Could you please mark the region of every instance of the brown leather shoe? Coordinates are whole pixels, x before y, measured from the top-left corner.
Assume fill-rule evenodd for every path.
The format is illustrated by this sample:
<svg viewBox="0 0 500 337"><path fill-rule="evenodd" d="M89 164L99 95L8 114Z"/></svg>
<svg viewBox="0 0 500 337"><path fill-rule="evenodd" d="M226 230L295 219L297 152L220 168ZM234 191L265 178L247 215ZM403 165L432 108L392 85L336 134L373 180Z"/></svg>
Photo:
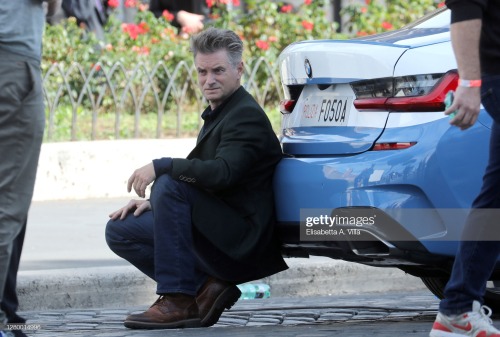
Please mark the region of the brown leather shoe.
<svg viewBox="0 0 500 337"><path fill-rule="evenodd" d="M198 293L196 300L199 310L201 321L201 326L206 327L214 325L219 319L224 309L230 309L239 298L241 293L237 286L211 277L210 276Z"/></svg>
<svg viewBox="0 0 500 337"><path fill-rule="evenodd" d="M183 294L169 294L160 296L158 300L144 313L129 315L123 324L128 328L137 329L155 329L178 328L184 328L199 327L201 324L198 308L195 297Z"/></svg>

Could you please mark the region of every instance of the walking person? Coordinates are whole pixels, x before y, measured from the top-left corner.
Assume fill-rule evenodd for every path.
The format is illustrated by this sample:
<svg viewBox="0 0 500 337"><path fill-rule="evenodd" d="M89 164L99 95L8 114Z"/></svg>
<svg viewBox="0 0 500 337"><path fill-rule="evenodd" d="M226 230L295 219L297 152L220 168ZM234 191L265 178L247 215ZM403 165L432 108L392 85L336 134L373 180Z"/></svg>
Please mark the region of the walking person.
<svg viewBox="0 0 500 337"><path fill-rule="evenodd" d="M493 119L488 165L484 174L481 191L474 201L465 225L451 275L444 292L444 299L440 302L439 311L430 333L430 337L457 337L461 336L482 337L500 337L500 331L493 327L490 317L492 310L482 305L487 281L490 277L500 254L500 241L493 241L498 235L500 228L499 217L495 215L500 207L500 27L500 0L447 0L446 4L451 10L451 38L458 66L459 82L454 102L445 113L458 112L450 123L465 131L475 123L478 117L481 102Z"/></svg>
<svg viewBox="0 0 500 337"><path fill-rule="evenodd" d="M196 145L186 159L168 157L157 159L134 171L128 182L128 191L132 189L144 199L146 187L154 181L149 200L132 200L128 205L112 213L106 228L106 240L111 249L157 282L157 293L161 296L146 312L127 316L124 325L130 328L173 328L211 326L217 322L224 309L229 308L236 302L241 294L236 284L268 276L287 268L274 235L274 201L272 182L275 167L282 157L280 144L265 113L255 100L240 84L243 68L242 56L243 44L237 34L228 30L210 28L192 37L192 48L200 88L209 105L201 115L204 123Z"/></svg>
<svg viewBox="0 0 500 337"><path fill-rule="evenodd" d="M5 330L5 324L23 323L24 319L16 314L18 304L16 292L16 280L28 211L31 202L43 134L45 119L42 90L41 70L42 34L46 15L51 16L57 8L57 0L49 0L45 14L42 0L0 1L0 152L1 156L0 167L0 315L0 336L26 336L21 330Z"/></svg>
<svg viewBox="0 0 500 337"><path fill-rule="evenodd" d="M62 8L66 17L75 17L79 26L84 28L88 31L94 33L99 40L104 41L105 39L105 32L104 28L108 20L108 1L102 0L62 0Z"/></svg>

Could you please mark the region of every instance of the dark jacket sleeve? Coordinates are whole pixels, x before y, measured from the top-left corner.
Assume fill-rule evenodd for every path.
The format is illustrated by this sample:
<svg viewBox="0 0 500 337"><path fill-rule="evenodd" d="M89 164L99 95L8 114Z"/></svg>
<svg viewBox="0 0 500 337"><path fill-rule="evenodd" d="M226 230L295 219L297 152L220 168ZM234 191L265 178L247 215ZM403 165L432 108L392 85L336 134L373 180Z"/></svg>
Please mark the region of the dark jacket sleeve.
<svg viewBox="0 0 500 337"><path fill-rule="evenodd" d="M447 7L451 9L452 13L451 18L451 24L458 22L475 19L482 19L483 13L487 6L488 0L446 0L445 2Z"/></svg>
<svg viewBox="0 0 500 337"><path fill-rule="evenodd" d="M154 158L153 163L155 174L156 178L157 177L163 174L167 174L169 175L171 174L172 166L172 158L168 157L162 157L164 158L155 159Z"/></svg>

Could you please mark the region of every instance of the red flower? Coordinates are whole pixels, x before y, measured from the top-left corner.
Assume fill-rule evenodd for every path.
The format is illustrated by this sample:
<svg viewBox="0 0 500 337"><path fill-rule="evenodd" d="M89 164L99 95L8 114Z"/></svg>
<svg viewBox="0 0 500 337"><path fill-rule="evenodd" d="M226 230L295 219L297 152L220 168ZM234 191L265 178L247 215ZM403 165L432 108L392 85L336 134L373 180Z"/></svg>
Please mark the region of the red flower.
<svg viewBox="0 0 500 337"><path fill-rule="evenodd" d="M238 7L239 5L240 7L240 0L233 0L233 5Z"/></svg>
<svg viewBox="0 0 500 337"><path fill-rule="evenodd" d="M304 0L304 4L306 5L310 5L312 2L312 0Z"/></svg>
<svg viewBox="0 0 500 337"><path fill-rule="evenodd" d="M371 0L365 0L365 4L368 5L371 3Z"/></svg>
<svg viewBox="0 0 500 337"><path fill-rule="evenodd" d="M119 7L119 0L108 0L108 6L112 8L115 8Z"/></svg>
<svg viewBox="0 0 500 337"><path fill-rule="evenodd" d="M362 13L366 13L367 12L367 8L363 6L362 8L361 6L361 11Z"/></svg>
<svg viewBox="0 0 500 337"><path fill-rule="evenodd" d="M215 0L206 0L206 3L208 8L212 8L214 5L215 4Z"/></svg>
<svg viewBox="0 0 500 337"><path fill-rule="evenodd" d="M165 10L162 12L162 16L169 22L173 21L175 17L174 15L167 10Z"/></svg>
<svg viewBox="0 0 500 337"><path fill-rule="evenodd" d="M305 27L303 28L310 31L313 30L314 26L314 23L306 20L303 20L302 22L302 26Z"/></svg>
<svg viewBox="0 0 500 337"><path fill-rule="evenodd" d="M123 32L128 34L132 39L136 39L138 35L134 30L133 28L135 25L133 24L123 23L121 27Z"/></svg>
<svg viewBox="0 0 500 337"><path fill-rule="evenodd" d="M125 0L125 7L129 8L133 8L137 6L137 1L135 0Z"/></svg>
<svg viewBox="0 0 500 337"><path fill-rule="evenodd" d="M279 39L275 36L270 36L268 39L269 42L277 42L278 40Z"/></svg>
<svg viewBox="0 0 500 337"><path fill-rule="evenodd" d="M390 23L386 21L384 21L384 23L383 21L381 25L385 30L389 30L393 28L393 25Z"/></svg>
<svg viewBox="0 0 500 337"><path fill-rule="evenodd" d="M292 12L293 8L293 6L291 5L283 5L280 10L283 13L288 13Z"/></svg>
<svg viewBox="0 0 500 337"><path fill-rule="evenodd" d="M146 34L150 29L149 25L145 22L142 22L138 24L139 32L139 34Z"/></svg>
<svg viewBox="0 0 500 337"><path fill-rule="evenodd" d="M443 1L439 3L437 7L440 8L444 7L445 6L445 2Z"/></svg>
<svg viewBox="0 0 500 337"><path fill-rule="evenodd" d="M150 51L150 49L146 46L142 46L144 47L141 47L139 51L137 52L141 55L149 55Z"/></svg>
<svg viewBox="0 0 500 337"><path fill-rule="evenodd" d="M131 39L136 40L139 35L147 33L149 31L149 27L146 22L142 22L138 25L132 23L128 24L125 24L127 23L122 24L122 30L126 33L128 34Z"/></svg>
<svg viewBox="0 0 500 337"><path fill-rule="evenodd" d="M364 31L359 31L355 34L358 36L364 36L368 35L368 33Z"/></svg>
<svg viewBox="0 0 500 337"><path fill-rule="evenodd" d="M264 50L264 51L269 49L269 43L265 41L261 40L257 40L256 43L256 45L259 49Z"/></svg>

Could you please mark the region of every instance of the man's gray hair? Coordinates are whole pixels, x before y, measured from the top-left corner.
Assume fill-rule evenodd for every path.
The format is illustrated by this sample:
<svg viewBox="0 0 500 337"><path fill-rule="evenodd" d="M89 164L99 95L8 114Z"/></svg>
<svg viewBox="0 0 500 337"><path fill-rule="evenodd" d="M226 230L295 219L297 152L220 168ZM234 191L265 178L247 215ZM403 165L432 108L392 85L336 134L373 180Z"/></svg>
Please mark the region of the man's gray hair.
<svg viewBox="0 0 500 337"><path fill-rule="evenodd" d="M195 58L198 53L205 54L211 54L220 50L226 50L231 64L236 67L242 61L243 46L243 42L237 34L230 30L211 27L193 36L191 40L191 50Z"/></svg>

